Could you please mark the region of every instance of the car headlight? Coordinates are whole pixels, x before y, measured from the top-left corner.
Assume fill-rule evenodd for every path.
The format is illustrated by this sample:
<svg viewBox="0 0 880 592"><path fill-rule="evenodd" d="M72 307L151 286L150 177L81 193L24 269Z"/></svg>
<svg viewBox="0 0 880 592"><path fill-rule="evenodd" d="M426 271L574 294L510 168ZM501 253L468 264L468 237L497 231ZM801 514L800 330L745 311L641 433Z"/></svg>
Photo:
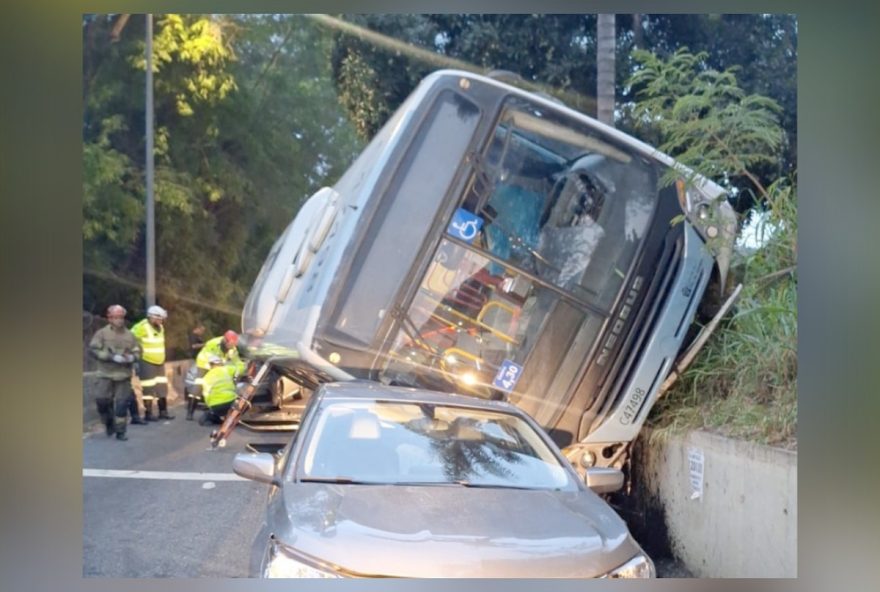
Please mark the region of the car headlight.
<svg viewBox="0 0 880 592"><path fill-rule="evenodd" d="M652 561L646 555L638 555L621 566L611 571L603 577L606 578L624 578L628 579L633 578L652 578L656 577L655 569Z"/></svg>
<svg viewBox="0 0 880 592"><path fill-rule="evenodd" d="M266 563L264 567L262 577L267 578L340 578L341 576L328 569L326 570L310 564L286 551L283 546L272 540L270 546Z"/></svg>

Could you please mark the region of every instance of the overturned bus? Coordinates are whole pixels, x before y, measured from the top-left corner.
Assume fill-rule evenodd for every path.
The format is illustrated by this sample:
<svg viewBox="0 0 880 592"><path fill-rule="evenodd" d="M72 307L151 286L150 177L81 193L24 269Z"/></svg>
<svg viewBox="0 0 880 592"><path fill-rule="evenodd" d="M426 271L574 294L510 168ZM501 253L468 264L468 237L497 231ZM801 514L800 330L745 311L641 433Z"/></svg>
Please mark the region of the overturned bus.
<svg viewBox="0 0 880 592"><path fill-rule="evenodd" d="M284 422L295 422L304 398L320 383L361 379L510 400L534 417L560 446L575 452L583 464L621 467L625 446L635 438L677 356L710 280L723 286L736 229L735 217L720 186L689 172L656 149L552 100L473 73L445 70L426 77L337 182L310 197L270 251L243 310L243 331L257 386ZM677 183L660 182L670 168L682 171Z"/></svg>

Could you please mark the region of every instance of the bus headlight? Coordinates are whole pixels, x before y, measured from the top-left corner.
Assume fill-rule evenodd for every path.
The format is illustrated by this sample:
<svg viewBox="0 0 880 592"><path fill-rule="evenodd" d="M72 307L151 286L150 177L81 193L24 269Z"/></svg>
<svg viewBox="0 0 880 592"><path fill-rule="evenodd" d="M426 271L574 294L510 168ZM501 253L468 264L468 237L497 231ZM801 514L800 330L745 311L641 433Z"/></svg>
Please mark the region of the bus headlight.
<svg viewBox="0 0 880 592"><path fill-rule="evenodd" d="M711 207L709 203L705 202L700 202L702 203L697 204L695 209L697 218L702 221L705 222L709 220L711 215Z"/></svg>
<svg viewBox="0 0 880 592"><path fill-rule="evenodd" d="M612 579L639 579L652 578L656 577L655 569L652 561L645 555L639 554L632 559L621 566L611 571L602 577Z"/></svg>

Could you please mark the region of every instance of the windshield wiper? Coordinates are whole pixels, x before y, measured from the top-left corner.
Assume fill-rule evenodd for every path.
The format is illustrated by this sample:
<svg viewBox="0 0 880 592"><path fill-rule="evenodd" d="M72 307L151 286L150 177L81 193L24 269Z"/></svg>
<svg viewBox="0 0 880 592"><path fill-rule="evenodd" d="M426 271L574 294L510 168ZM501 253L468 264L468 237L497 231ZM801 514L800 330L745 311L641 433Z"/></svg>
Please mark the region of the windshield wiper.
<svg viewBox="0 0 880 592"><path fill-rule="evenodd" d="M387 483L355 480L355 479L349 477L319 478L308 478L300 478L298 482L305 483L319 483L342 484L376 485L381 485Z"/></svg>
<svg viewBox="0 0 880 592"><path fill-rule="evenodd" d="M455 480L453 481L397 481L390 484L401 486L434 486L457 487L457 486L471 488L486 488L530 490L544 490L547 488L521 486L504 484L480 483L476 483L466 480ZM559 490L559 488L555 488L552 490Z"/></svg>
<svg viewBox="0 0 880 592"><path fill-rule="evenodd" d="M487 488L510 489L516 489L525 490L536 489L538 488L505 484L491 483L477 483L466 480L457 480L451 483L470 488Z"/></svg>

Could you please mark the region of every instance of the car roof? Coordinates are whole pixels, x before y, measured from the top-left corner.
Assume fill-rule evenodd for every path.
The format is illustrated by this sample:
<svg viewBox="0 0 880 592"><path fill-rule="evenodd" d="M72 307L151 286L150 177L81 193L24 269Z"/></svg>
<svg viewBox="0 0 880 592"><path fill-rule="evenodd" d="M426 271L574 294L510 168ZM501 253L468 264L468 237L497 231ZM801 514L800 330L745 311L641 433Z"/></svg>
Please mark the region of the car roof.
<svg viewBox="0 0 880 592"><path fill-rule="evenodd" d="M352 400L379 400L448 405L500 411L522 415L522 411L514 405L501 401L488 400L469 395L456 394L409 387L391 386L369 381L349 381L322 384L320 395L323 401Z"/></svg>

